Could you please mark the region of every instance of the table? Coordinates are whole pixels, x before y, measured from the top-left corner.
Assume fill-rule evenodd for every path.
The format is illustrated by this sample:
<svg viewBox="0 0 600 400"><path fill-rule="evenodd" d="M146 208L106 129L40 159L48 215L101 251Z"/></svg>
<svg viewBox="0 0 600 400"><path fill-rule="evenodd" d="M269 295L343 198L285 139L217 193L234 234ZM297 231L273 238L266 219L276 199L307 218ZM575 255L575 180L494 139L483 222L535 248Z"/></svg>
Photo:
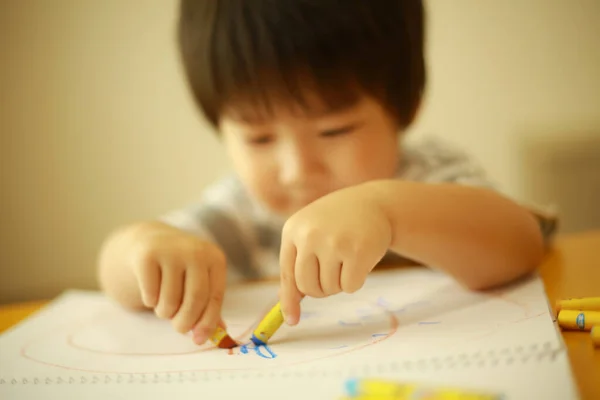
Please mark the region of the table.
<svg viewBox="0 0 600 400"><path fill-rule="evenodd" d="M574 297L583 297L600 296L600 231L595 231L559 237L547 258L540 268L540 272L544 282L549 300L553 304L559 299ZM594 349L590 339L589 332L563 331L563 337L567 347L572 368L582 399L600 399L600 348Z"/></svg>
<svg viewBox="0 0 600 400"><path fill-rule="evenodd" d="M582 233L562 236L557 239L546 259L539 269L545 285L549 301L553 304L559 299L577 297L600 296L600 245L600 231ZM588 332L564 331L563 335L568 351L575 378L580 390L582 399L600 399L600 349L594 350ZM0 333L43 307L49 301L37 301L25 303L0 306Z"/></svg>

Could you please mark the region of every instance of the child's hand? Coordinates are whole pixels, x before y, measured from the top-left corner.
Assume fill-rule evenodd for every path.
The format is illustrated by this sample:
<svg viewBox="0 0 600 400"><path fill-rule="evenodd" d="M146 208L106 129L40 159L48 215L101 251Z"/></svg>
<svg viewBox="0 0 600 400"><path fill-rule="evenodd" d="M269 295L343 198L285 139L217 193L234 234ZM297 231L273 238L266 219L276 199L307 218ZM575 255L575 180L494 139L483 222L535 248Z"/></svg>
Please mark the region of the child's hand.
<svg viewBox="0 0 600 400"><path fill-rule="evenodd" d="M171 320L175 329L183 334L193 329L194 341L198 344L204 343L215 330L218 323L222 324L220 315L226 282L226 260L224 254L217 246L175 228L160 224L146 229L137 235L136 246L134 245L133 270L138 282L143 302L146 306L153 309L158 317Z"/></svg>
<svg viewBox="0 0 600 400"><path fill-rule="evenodd" d="M280 259L281 269L281 282L280 301L287 323L293 325L298 322L300 314L300 301L303 296L322 297L333 295L341 292L352 293L361 288L370 272L385 254L391 244L392 232L390 223L369 187L362 185L341 190L322 197L294 214L286 223L283 229Z"/></svg>

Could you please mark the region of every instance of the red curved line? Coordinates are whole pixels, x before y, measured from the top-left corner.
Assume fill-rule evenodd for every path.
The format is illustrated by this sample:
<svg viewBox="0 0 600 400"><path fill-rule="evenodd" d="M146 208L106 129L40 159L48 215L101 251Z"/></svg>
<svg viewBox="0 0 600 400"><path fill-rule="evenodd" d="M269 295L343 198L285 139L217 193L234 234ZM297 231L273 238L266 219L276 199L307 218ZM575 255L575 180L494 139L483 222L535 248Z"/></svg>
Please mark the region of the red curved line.
<svg viewBox="0 0 600 400"><path fill-rule="evenodd" d="M356 347L352 347L345 351L334 354L330 354L316 358L294 362L261 367L259 368L254 367L234 368L211 368L201 369L179 370L154 371L148 372L118 372L112 371L94 370L70 367L40 360L32 357L27 354L26 350L32 343L22 347L20 352L21 356L31 361L41 364L57 368L71 371L104 374L131 375L140 374L144 375L151 374L162 374L200 372L227 372L231 371L235 372L253 370L266 370L303 364L336 357L371 346L386 340L397 332L399 322L396 316L386 308L385 311L390 319L390 330L387 335L380 338Z"/></svg>
<svg viewBox="0 0 600 400"><path fill-rule="evenodd" d="M530 316L531 311L530 307L528 304L524 304L520 302L509 297L508 297L510 293L507 293L503 291L499 291L497 292L489 294L491 295L491 296L511 304L520 308L525 312L526 317Z"/></svg>
<svg viewBox="0 0 600 400"><path fill-rule="evenodd" d="M308 360L306 360L285 364L285 366L290 366L302 364L336 357L368 347L379 343L385 340L394 335L397 331L399 324L397 317L391 312L386 309L385 311L390 318L390 330L387 335L383 336L368 343L355 347L353 347L345 351L334 354L331 354Z"/></svg>
<svg viewBox="0 0 600 400"><path fill-rule="evenodd" d="M79 345L74 342L73 338L77 331L67 335L67 343L69 346L79 350L86 351L91 353L107 355L132 356L146 357L151 356L155 357L160 356L175 356L196 354L205 352L211 350L218 349L215 345L209 342L204 347L197 350L180 352L166 353L147 353L125 352L115 352L99 350ZM264 312L244 331L234 339L238 342L242 341L247 338L252 331L253 327L257 325L264 317L268 313L272 306L266 308ZM81 326L78 330L81 330L92 323L91 322Z"/></svg>

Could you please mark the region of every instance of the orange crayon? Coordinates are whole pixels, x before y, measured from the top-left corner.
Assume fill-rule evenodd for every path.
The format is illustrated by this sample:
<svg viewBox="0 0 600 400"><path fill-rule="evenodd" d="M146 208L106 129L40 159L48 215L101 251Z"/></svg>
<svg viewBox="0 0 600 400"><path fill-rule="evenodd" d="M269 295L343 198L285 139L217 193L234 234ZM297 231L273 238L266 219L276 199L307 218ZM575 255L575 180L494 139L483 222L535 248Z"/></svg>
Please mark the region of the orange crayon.
<svg viewBox="0 0 600 400"><path fill-rule="evenodd" d="M238 345L228 334L224 328L218 326L214 333L210 338L211 342L213 342L217 347L225 349L232 349Z"/></svg>

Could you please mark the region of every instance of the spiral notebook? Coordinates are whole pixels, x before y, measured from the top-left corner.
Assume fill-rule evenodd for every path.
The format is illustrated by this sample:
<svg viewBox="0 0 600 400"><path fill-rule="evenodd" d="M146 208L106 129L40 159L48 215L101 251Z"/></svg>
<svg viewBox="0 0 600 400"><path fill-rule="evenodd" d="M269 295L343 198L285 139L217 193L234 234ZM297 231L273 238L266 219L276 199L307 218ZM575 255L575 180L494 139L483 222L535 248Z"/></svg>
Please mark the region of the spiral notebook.
<svg viewBox="0 0 600 400"><path fill-rule="evenodd" d="M150 312L137 313L126 311L98 292L67 291L39 313L0 336L0 398L13 399L43 398L48 399L82 398L95 399L144 397L148 399L161 399L171 395L181 399L218 398L305 399L335 399L341 396L344 380L351 377L392 378L398 380L450 385L500 393L507 399L574 399L578 397L563 343L554 322L540 277L532 276L510 286L484 293L465 290L444 274L423 267L373 272L362 289L353 295L342 294L324 299L304 299L300 325L294 327L282 326L267 346L256 347L248 344L251 330L277 299L277 283L257 283L231 287L226 294L223 315L231 335L245 345L232 350L219 349L209 344L197 347L189 336L176 333L168 321L158 319Z"/></svg>

